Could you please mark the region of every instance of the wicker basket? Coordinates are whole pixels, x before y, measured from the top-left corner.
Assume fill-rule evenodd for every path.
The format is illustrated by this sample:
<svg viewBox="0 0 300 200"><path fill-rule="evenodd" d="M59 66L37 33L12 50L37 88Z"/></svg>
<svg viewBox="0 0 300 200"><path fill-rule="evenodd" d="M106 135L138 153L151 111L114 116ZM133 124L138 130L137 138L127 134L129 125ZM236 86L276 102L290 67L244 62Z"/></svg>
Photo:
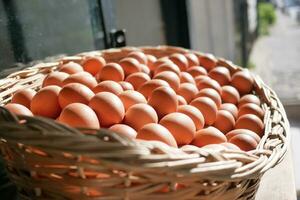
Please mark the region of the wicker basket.
<svg viewBox="0 0 300 200"><path fill-rule="evenodd" d="M256 150L249 152L226 150L219 151L194 147L182 149L176 149L159 142L138 142L127 139L103 129L99 130L78 130L59 124L52 120L39 117L16 117L1 106L0 125L1 148L11 180L18 186L21 199L65 199L98 200L107 199L111 200L124 199L136 200L141 199L231 199L254 199L262 175L281 161L285 154L289 141L289 127L284 108L274 92L257 77L255 77L255 92L261 99L265 115L264 119L265 127L265 132ZM3 105L10 101L12 94L20 88L27 88L40 89L43 78L49 73L56 70L59 66L68 61L81 62L86 56L95 55L100 55L109 61L118 61L131 51L138 50L160 57L172 54L176 52L183 53L191 52L196 54L202 62L227 67L232 73L243 69L226 60L197 52L175 47L159 46L135 48L130 47L82 53L75 56L63 58L51 63L41 63L9 75L0 81L1 96L1 104Z"/></svg>

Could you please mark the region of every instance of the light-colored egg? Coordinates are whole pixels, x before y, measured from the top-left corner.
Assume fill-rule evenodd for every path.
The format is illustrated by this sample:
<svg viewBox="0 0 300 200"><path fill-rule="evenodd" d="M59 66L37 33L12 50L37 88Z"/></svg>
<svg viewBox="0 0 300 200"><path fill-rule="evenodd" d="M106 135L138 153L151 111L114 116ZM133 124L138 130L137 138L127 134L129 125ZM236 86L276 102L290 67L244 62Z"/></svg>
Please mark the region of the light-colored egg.
<svg viewBox="0 0 300 200"><path fill-rule="evenodd" d="M93 89L97 84L97 82L95 78L90 75L86 75L86 72L81 72L79 73L73 74L71 75L62 82L63 86L64 86L70 83L79 83L84 85L91 89Z"/></svg>
<svg viewBox="0 0 300 200"><path fill-rule="evenodd" d="M233 137L237 135L244 134L248 135L254 138L257 143L259 143L261 138L254 132L250 130L246 129L235 129L231 131L226 134L227 139L228 141Z"/></svg>
<svg viewBox="0 0 300 200"><path fill-rule="evenodd" d="M56 85L61 87L63 86L62 82L68 77L69 77L69 74L68 73L62 72L56 71L58 72L52 72L46 76L44 80L43 79L42 87L45 87L51 85Z"/></svg>
<svg viewBox="0 0 300 200"><path fill-rule="evenodd" d="M201 66L203 66L208 72L214 68L215 68L217 64L217 60L212 54L208 54L202 55L196 54L196 55L198 58Z"/></svg>
<svg viewBox="0 0 300 200"><path fill-rule="evenodd" d="M144 96L140 93L136 91L132 90L127 90L129 91L125 91L120 94L119 97L121 100L124 106L125 110L126 110L131 106L140 103L147 103L147 101Z"/></svg>
<svg viewBox="0 0 300 200"><path fill-rule="evenodd" d="M222 102L221 98L218 92L215 90L211 88L205 88L201 90L195 95L195 98L202 97L207 97L213 100L217 106L219 108Z"/></svg>
<svg viewBox="0 0 300 200"><path fill-rule="evenodd" d="M233 77L232 75L231 85L236 88L239 92L241 94L247 94L251 92L253 88L254 80L250 72L246 71L241 71L234 73Z"/></svg>
<svg viewBox="0 0 300 200"><path fill-rule="evenodd" d="M185 98L186 102L188 103L195 98L196 94L198 93L198 89L197 88L194 84L188 83L182 83L181 85L180 83L179 89L178 87L177 94L178 94Z"/></svg>
<svg viewBox="0 0 300 200"><path fill-rule="evenodd" d="M30 109L34 115L38 115L40 116L47 117L55 119L58 117L61 111L61 108L59 104L58 97L59 93L61 89L59 86L55 86L53 85L51 86L47 86L38 91L34 97L33 97L31 102Z"/></svg>
<svg viewBox="0 0 300 200"><path fill-rule="evenodd" d="M146 65L147 63L147 57L143 52L137 51L135 51L130 53L126 56L129 57L134 58L140 62L142 64Z"/></svg>
<svg viewBox="0 0 300 200"><path fill-rule="evenodd" d="M120 81L119 83L123 90L124 91L130 90L134 90L134 88L132 84L128 82L124 81Z"/></svg>
<svg viewBox="0 0 300 200"><path fill-rule="evenodd" d="M30 108L31 101L34 96L36 93L33 89L27 88L23 89L21 89L17 91L17 92L13 94L11 101L11 103L21 104L22 105L28 108L29 110Z"/></svg>
<svg viewBox="0 0 300 200"><path fill-rule="evenodd" d="M195 125L196 129L197 130L202 129L204 127L205 121L203 116L201 112L196 108L190 105L182 105L178 107L177 112L185 114L192 119Z"/></svg>
<svg viewBox="0 0 300 200"><path fill-rule="evenodd" d="M63 87L59 93L58 98L60 107L63 108L72 103L79 103L86 104L86 106L94 95L94 93L87 87L86 86L79 83L69 83Z"/></svg>
<svg viewBox="0 0 300 200"><path fill-rule="evenodd" d="M201 147L211 144L218 144L222 143L227 142L227 138L225 136L222 132L215 128L210 126L210 127L205 128L197 131L195 135L194 140L190 143L196 146Z"/></svg>
<svg viewBox="0 0 300 200"><path fill-rule="evenodd" d="M235 120L231 113L229 111L223 110L219 110L217 113L217 117L215 122L214 122L213 126L225 134L233 129L235 125Z"/></svg>
<svg viewBox="0 0 300 200"><path fill-rule="evenodd" d="M264 113L263 109L259 106L253 103L247 103L245 104L239 108L238 115L238 117L241 117L242 115L249 114L253 114L257 116L261 119L263 119L264 115Z"/></svg>
<svg viewBox="0 0 300 200"><path fill-rule="evenodd" d="M226 110L230 112L233 116L236 120L238 116L238 111L237 107L233 104L229 103L224 103L220 106L219 110Z"/></svg>
<svg viewBox="0 0 300 200"><path fill-rule="evenodd" d="M126 58L123 58L119 63L122 67L124 71L126 77L131 74L138 72L141 72L141 66L139 62L135 59L133 58L129 58L130 57Z"/></svg>
<svg viewBox="0 0 300 200"><path fill-rule="evenodd" d="M227 68L223 67L216 67L210 71L208 75L211 78L215 80L222 86L226 85L230 83L231 79L230 71Z"/></svg>
<svg viewBox="0 0 300 200"><path fill-rule="evenodd" d="M207 97L199 97L195 99L189 104L197 108L203 115L205 120L205 124L207 125L211 125L215 122L217 115L217 106L213 100Z"/></svg>
<svg viewBox="0 0 300 200"><path fill-rule="evenodd" d="M147 65L151 72L151 69L153 69L153 65L157 60L158 59L154 56L149 54L146 55L147 59Z"/></svg>
<svg viewBox="0 0 300 200"><path fill-rule="evenodd" d="M123 69L119 64L115 63L108 63L100 70L98 78L99 78L99 81L103 81L108 80L117 81L115 82L123 81L125 76Z"/></svg>
<svg viewBox="0 0 300 200"><path fill-rule="evenodd" d="M184 99L185 98L179 95L177 95L178 105L178 106L181 105L187 105L187 101Z"/></svg>
<svg viewBox="0 0 300 200"><path fill-rule="evenodd" d="M199 61L196 55L192 53L187 53L183 55L187 58L188 62L188 67L197 66L199 65Z"/></svg>
<svg viewBox="0 0 300 200"><path fill-rule="evenodd" d="M98 73L99 73L102 68L106 63L105 59L102 57L87 57L83 62L82 64L83 68L86 72L88 72L94 76Z"/></svg>
<svg viewBox="0 0 300 200"><path fill-rule="evenodd" d="M207 73L206 69L200 66L194 66L189 68L188 67L187 72L193 76L194 78L200 75L205 75L206 77Z"/></svg>
<svg viewBox="0 0 300 200"><path fill-rule="evenodd" d="M241 150L246 151L254 150L257 146L258 144L253 137L250 136L245 134L240 134L238 135L237 135L233 137L228 141L233 144L234 144L240 148Z"/></svg>
<svg viewBox="0 0 300 200"><path fill-rule="evenodd" d="M95 112L88 106L84 104L80 103L74 103L67 105L62 111L59 117L58 121L73 127L82 128L99 129L100 127L99 121Z"/></svg>
<svg viewBox="0 0 300 200"><path fill-rule="evenodd" d="M20 115L33 116L32 112L26 107L24 105L16 103L8 103L10 104L6 104L4 107L12 113L14 113L16 115Z"/></svg>
<svg viewBox="0 0 300 200"><path fill-rule="evenodd" d="M240 99L239 104L238 102L238 107L240 107L247 103L253 103L259 106L260 106L261 102L259 98L255 95L251 94L249 94L242 96Z"/></svg>
<svg viewBox="0 0 300 200"><path fill-rule="evenodd" d="M151 94L152 94L153 90L161 86L169 86L169 85L166 81L158 79L154 79L149 81L148 81L144 83L144 84L139 87L138 91L145 96L146 99L148 99Z"/></svg>
<svg viewBox="0 0 300 200"><path fill-rule="evenodd" d="M199 81L197 85L197 87L199 90L199 91L206 88L211 88L215 90L220 94L221 94L221 88L220 84L216 81L212 79L203 79Z"/></svg>
<svg viewBox="0 0 300 200"><path fill-rule="evenodd" d="M180 73L180 71L179 67L170 61L171 62L167 62L160 65L155 69L154 74L155 75L162 72L166 71L170 71L176 73L178 76Z"/></svg>
<svg viewBox="0 0 300 200"><path fill-rule="evenodd" d="M83 70L82 66L77 63L70 61L72 62L69 62L61 66L59 69L60 72L64 72L68 74L74 74L80 72L84 71Z"/></svg>
<svg viewBox="0 0 300 200"><path fill-rule="evenodd" d="M256 133L261 137L263 135L264 125L264 124L260 118L255 115L251 114L245 114L238 118L238 120L236 122L235 129L248 129Z"/></svg>
<svg viewBox="0 0 300 200"><path fill-rule="evenodd" d="M178 145L182 145L189 144L194 138L195 133L196 129L195 125L192 119L186 115L182 113L175 112L167 115L160 120L159 124L160 124L169 130L174 137Z"/></svg>
<svg viewBox="0 0 300 200"><path fill-rule="evenodd" d="M126 79L127 82L131 83L135 90L138 90L140 86L144 84L146 82L151 80L150 76L142 72L136 72L138 73L134 73L128 76Z"/></svg>
<svg viewBox="0 0 300 200"><path fill-rule="evenodd" d="M138 131L137 138L138 139L139 139L151 141L160 141L174 147L177 147L177 144L175 139L168 129L163 126L159 124L154 123L150 123L145 125Z"/></svg>
<svg viewBox="0 0 300 200"><path fill-rule="evenodd" d="M221 95L223 104L224 103L231 103L237 105L238 101L239 103L240 97L239 92L233 87L229 85L227 85L222 87L222 90Z"/></svg>
<svg viewBox="0 0 300 200"><path fill-rule="evenodd" d="M180 84L180 79L176 73L169 71L163 71L165 72L161 72L157 74L152 78L154 79L158 79L166 81L170 86L174 91L178 91L177 90Z"/></svg>
<svg viewBox="0 0 300 200"><path fill-rule="evenodd" d="M95 95L90 101L89 105L96 113L100 122L101 127L108 127L114 124L120 123L123 119L125 114L125 110L122 102L119 97L112 93L108 92L100 92Z"/></svg>
<svg viewBox="0 0 300 200"><path fill-rule="evenodd" d="M186 72L180 72L180 82L183 83L190 83L195 85L196 84L194 79L192 75Z"/></svg>
<svg viewBox="0 0 300 200"><path fill-rule="evenodd" d="M134 129L129 126L125 124L116 124L112 126L108 129L118 134L132 139L136 138L137 134L137 133Z"/></svg>
<svg viewBox="0 0 300 200"><path fill-rule="evenodd" d="M99 83L96 87L93 88L93 92L96 94L102 92L108 92L112 93L116 95L118 95L123 92L123 89L120 84L114 81L108 80L107 81L103 81Z"/></svg>
<svg viewBox="0 0 300 200"><path fill-rule="evenodd" d="M186 70L188 67L188 61L186 57L182 54L178 53L175 53L171 55L170 54L169 58L172 62L178 66L181 71L186 71Z"/></svg>

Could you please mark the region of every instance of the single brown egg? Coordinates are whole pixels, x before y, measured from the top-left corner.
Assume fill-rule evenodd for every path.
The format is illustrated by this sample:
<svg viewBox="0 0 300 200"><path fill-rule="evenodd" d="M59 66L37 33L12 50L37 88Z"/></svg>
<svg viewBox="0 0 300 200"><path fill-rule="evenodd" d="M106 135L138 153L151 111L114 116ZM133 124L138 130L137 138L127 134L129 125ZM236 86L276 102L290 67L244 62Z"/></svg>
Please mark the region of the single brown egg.
<svg viewBox="0 0 300 200"><path fill-rule="evenodd" d="M225 136L222 132L215 128L210 126L210 127L205 128L197 131L195 135L194 140L190 143L196 146L201 147L211 144L218 144L222 143L227 142L227 138Z"/></svg>
<svg viewBox="0 0 300 200"><path fill-rule="evenodd" d="M189 68L188 67L187 72L193 76L194 78L200 75L205 75L206 77L207 73L206 69L200 66L194 66Z"/></svg>
<svg viewBox="0 0 300 200"><path fill-rule="evenodd" d="M234 87L227 85L225 86L223 86L222 89L221 95L223 103L231 103L237 105L238 101L239 103L240 97L239 93Z"/></svg>
<svg viewBox="0 0 300 200"><path fill-rule="evenodd" d="M210 71L208 75L211 78L217 81L221 86L226 85L230 83L231 79L230 71L227 68L223 67L216 67Z"/></svg>
<svg viewBox="0 0 300 200"><path fill-rule="evenodd" d="M129 126L125 124L116 124L112 126L108 129L118 134L126 137L129 138L133 139L136 138L137 134L137 133L134 129Z"/></svg>
<svg viewBox="0 0 300 200"><path fill-rule="evenodd" d="M259 98L255 95L251 94L247 94L247 95L242 96L238 104L238 106L239 108L245 104L248 103L253 103L259 106L260 106L261 102Z"/></svg>
<svg viewBox="0 0 300 200"><path fill-rule="evenodd" d="M157 74L152 78L154 79L158 79L166 81L170 86L174 91L178 91L177 90L180 84L180 79L177 74L173 73L175 72L167 71L163 71L165 72L161 72Z"/></svg>
<svg viewBox="0 0 300 200"><path fill-rule="evenodd" d="M60 107L63 108L72 103L79 103L86 104L86 106L94 95L94 93L87 87L86 86L79 83L70 83L66 85L60 90L58 97Z"/></svg>
<svg viewBox="0 0 300 200"><path fill-rule="evenodd" d="M89 75L85 75L86 72L81 72L79 73L73 74L71 75L62 82L63 86L64 86L70 83L79 83L84 85L91 89L93 89L97 84L97 82L95 78Z"/></svg>
<svg viewBox="0 0 300 200"><path fill-rule="evenodd" d="M189 144L194 138L196 128L192 119L186 115L182 113L175 112L167 115L160 120L159 124L160 124L169 130L174 137L178 145L182 145Z"/></svg>
<svg viewBox="0 0 300 200"><path fill-rule="evenodd" d="M151 69L153 69L153 65L157 60L158 59L154 56L149 54L146 55L147 59L147 65L151 72Z"/></svg>
<svg viewBox="0 0 300 200"><path fill-rule="evenodd" d="M106 80L108 81L103 81L99 83L96 87L93 88L93 92L96 94L102 92L107 92L114 93L112 94L119 95L122 91L123 93L123 89L120 84L114 81Z"/></svg>
<svg viewBox="0 0 300 200"><path fill-rule="evenodd" d="M211 99L207 97L199 97L195 99L189 104L197 108L203 115L205 120L205 124L207 125L211 125L215 122L217 115L217 110L218 110L216 105L214 101Z"/></svg>
<svg viewBox="0 0 300 200"><path fill-rule="evenodd" d="M8 103L10 104L6 104L4 107L12 113L16 115L20 115L33 116L32 112L26 107L24 105L16 103Z"/></svg>
<svg viewBox="0 0 300 200"><path fill-rule="evenodd" d="M198 76L194 78L196 85L201 81L204 80L211 80L211 78L205 75L198 75Z"/></svg>
<svg viewBox="0 0 300 200"><path fill-rule="evenodd" d="M180 75L180 71L179 67L170 61L171 62L167 62L160 65L155 69L154 74L155 75L162 72L167 71L171 71L177 74L178 75Z"/></svg>
<svg viewBox="0 0 300 200"><path fill-rule="evenodd" d="M85 59L85 60L82 64L84 71L88 72L94 76L98 73L99 73L102 68L106 63L105 59L102 57L87 57L87 59Z"/></svg>
<svg viewBox="0 0 300 200"><path fill-rule="evenodd" d="M136 59L132 58L127 57L129 58L123 58L119 63L122 67L124 71L125 75L126 76L127 76L136 72L141 72L141 68L140 64Z"/></svg>
<svg viewBox="0 0 300 200"><path fill-rule="evenodd" d="M44 80L43 79L42 87L45 87L51 85L56 85L61 87L63 86L62 82L67 78L69 77L69 74L64 72L60 72L56 71L57 72L52 72L46 76Z"/></svg>
<svg viewBox="0 0 300 200"><path fill-rule="evenodd" d="M238 118L238 120L236 122L235 129L248 129L256 133L261 137L263 136L264 124L260 118L255 115L251 114L245 114Z"/></svg>
<svg viewBox="0 0 300 200"><path fill-rule="evenodd" d="M151 72L147 65L143 64L140 64L141 68L141 72L145 73L146 74L150 75Z"/></svg>
<svg viewBox="0 0 300 200"><path fill-rule="evenodd" d="M169 86L169 85L166 81L158 79L155 79L148 81L144 83L144 84L139 87L138 92L139 92L144 95L146 99L148 99L150 95L151 95L153 90L161 86Z"/></svg>
<svg viewBox="0 0 300 200"><path fill-rule="evenodd" d="M212 54L198 55L196 53L196 55L198 58L201 66L203 66L208 72L214 68L215 68L217 64L217 60Z"/></svg>
<svg viewBox="0 0 300 200"><path fill-rule="evenodd" d="M230 112L233 116L236 120L238 116L238 111L237 107L233 104L229 103L224 103L220 106L219 110L226 110Z"/></svg>
<svg viewBox="0 0 300 200"><path fill-rule="evenodd" d="M120 123L123 119L125 114L125 110L122 102L119 97L112 93L108 92L100 92L95 95L90 101L89 105L96 113L100 122L100 126L108 127L114 124Z"/></svg>
<svg viewBox="0 0 300 200"><path fill-rule="evenodd" d="M217 113L217 117L215 122L214 122L213 126L225 134L233 129L235 125L235 120L231 113L229 111L223 110L219 110Z"/></svg>
<svg viewBox="0 0 300 200"><path fill-rule="evenodd" d="M240 148L241 150L246 151L254 150L257 146L258 144L253 137L250 136L245 134L240 134L238 135L237 135L233 137L228 141L233 144L234 144Z"/></svg>
<svg viewBox="0 0 300 200"><path fill-rule="evenodd" d="M186 70L188 67L188 62L187 58L183 55L179 53L175 53L171 55L170 54L169 58L172 62L178 66L181 71L186 71Z"/></svg>
<svg viewBox="0 0 300 200"><path fill-rule="evenodd" d="M221 98L218 92L215 90L211 88L205 88L201 90L196 94L195 98L202 97L207 97L213 100L217 106L219 108L222 102Z"/></svg>
<svg viewBox="0 0 300 200"><path fill-rule="evenodd" d="M64 108L61 113L58 120L60 122L76 128L82 128L99 129L100 127L99 121L95 112L88 106L84 104L80 103L71 103Z"/></svg>
<svg viewBox="0 0 300 200"><path fill-rule="evenodd" d="M154 123L150 123L145 125L138 131L137 138L138 139L139 139L151 141L160 141L170 146L177 147L177 144L175 139L168 129L163 126L159 124Z"/></svg>
<svg viewBox="0 0 300 200"><path fill-rule="evenodd" d="M140 86L144 84L146 82L151 80L151 78L146 74L142 72L136 72L138 73L134 73L128 76L126 79L127 82L131 83L135 90L138 90Z"/></svg>
<svg viewBox="0 0 300 200"><path fill-rule="evenodd" d="M119 64L115 63L108 63L100 70L99 75L99 80L101 81L108 80L117 81L115 82L123 81L125 76L124 73L123 69Z"/></svg>
<svg viewBox="0 0 300 200"><path fill-rule="evenodd" d="M199 81L197 85L197 87L199 90L199 91L205 88L211 88L215 90L220 94L221 94L221 89L222 91L220 84L216 81L212 79L203 79Z"/></svg>
<svg viewBox="0 0 300 200"><path fill-rule="evenodd" d="M180 83L179 89L178 87L177 94L178 94L185 98L186 102L188 103L195 98L196 94L198 93L198 89L194 84L188 83L182 83L181 85Z"/></svg>
<svg viewBox="0 0 300 200"><path fill-rule="evenodd" d="M34 97L32 99L30 109L34 115L37 115L54 119L56 119L59 115L61 111L61 108L59 104L58 97L59 93L61 89L59 86L55 86L53 85L51 86L47 86L38 91Z"/></svg>
<svg viewBox="0 0 300 200"><path fill-rule="evenodd" d="M192 119L195 125L196 129L197 130L202 129L204 127L205 121L203 116L201 112L196 108L190 105L182 105L178 107L177 112L185 114Z"/></svg>
<svg viewBox="0 0 300 200"><path fill-rule="evenodd" d="M228 141L233 137L237 135L244 134L248 135L254 138L257 143L259 143L261 138L254 132L250 130L246 129L235 129L231 131L226 134L226 136L228 140Z"/></svg>
<svg viewBox="0 0 300 200"><path fill-rule="evenodd" d="M187 105L187 102L182 96L178 95L177 94L178 105Z"/></svg>
<svg viewBox="0 0 300 200"><path fill-rule="evenodd" d="M140 103L147 103L147 101L144 96L140 93L136 91L132 90L127 90L129 91L125 91L120 94L119 97L121 100L124 106L125 110L126 110L131 106Z"/></svg>
<svg viewBox="0 0 300 200"><path fill-rule="evenodd" d="M124 91L130 90L134 90L134 88L132 84L128 82L124 81L120 81L119 83L123 90Z"/></svg>
<svg viewBox="0 0 300 200"><path fill-rule="evenodd" d="M259 106L253 103L247 103L243 105L239 108L238 115L238 117L240 117L246 114L253 114L257 116L261 119L263 119L264 115L264 113L263 109Z"/></svg>
<svg viewBox="0 0 300 200"><path fill-rule="evenodd" d="M29 110L30 108L30 106L32 99L36 93L33 89L27 88L23 89L18 90L16 93L14 93L12 97L11 102L12 103L20 104L28 108Z"/></svg>
<svg viewBox="0 0 300 200"><path fill-rule="evenodd" d="M180 82L183 83L190 83L195 85L195 81L192 75L186 72L180 72Z"/></svg>
<svg viewBox="0 0 300 200"><path fill-rule="evenodd" d="M125 114L124 123L130 126L136 130L137 131L138 131L145 125L151 123L157 123L158 121L158 117L156 112L151 106L146 104L140 103L141 104L136 104L130 107Z"/></svg>
<svg viewBox="0 0 300 200"><path fill-rule="evenodd" d="M187 53L183 55L187 58L188 62L188 67L197 66L199 65L199 61L197 56L195 54L191 53Z"/></svg>
<svg viewBox="0 0 300 200"><path fill-rule="evenodd" d="M249 71L241 71L234 73L233 77L232 75L231 85L236 88L239 92L241 94L246 94L251 92L253 88L254 80L252 76Z"/></svg>
<svg viewBox="0 0 300 200"><path fill-rule="evenodd" d="M146 65L147 63L147 56L142 52L138 51L134 51L130 53L126 56L129 57L133 58L139 61L139 63Z"/></svg>
<svg viewBox="0 0 300 200"><path fill-rule="evenodd" d="M162 57L162 58L157 59L150 68L150 66L148 66L151 71L153 72L161 65L168 63L171 64L169 63L173 63L170 59L166 57Z"/></svg>
<svg viewBox="0 0 300 200"><path fill-rule="evenodd" d="M60 72L64 72L68 74L74 74L80 72L84 71L83 70L82 66L77 63L70 61L72 62L69 62L61 66L59 69Z"/></svg>
<svg viewBox="0 0 300 200"><path fill-rule="evenodd" d="M240 150L240 148L234 144L232 143L226 142L224 143L220 143L220 145L224 146L226 149L231 150Z"/></svg>

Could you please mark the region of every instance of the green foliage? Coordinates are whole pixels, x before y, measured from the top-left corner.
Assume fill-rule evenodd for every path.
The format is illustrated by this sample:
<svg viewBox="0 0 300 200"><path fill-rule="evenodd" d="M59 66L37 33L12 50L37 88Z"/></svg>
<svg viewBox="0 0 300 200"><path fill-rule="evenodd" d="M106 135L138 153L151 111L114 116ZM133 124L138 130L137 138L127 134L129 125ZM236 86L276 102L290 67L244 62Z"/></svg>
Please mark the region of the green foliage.
<svg viewBox="0 0 300 200"><path fill-rule="evenodd" d="M262 35L266 35L269 33L269 29L270 25L274 24L276 20L276 15L274 6L270 3L262 2L258 5L259 23L259 34Z"/></svg>

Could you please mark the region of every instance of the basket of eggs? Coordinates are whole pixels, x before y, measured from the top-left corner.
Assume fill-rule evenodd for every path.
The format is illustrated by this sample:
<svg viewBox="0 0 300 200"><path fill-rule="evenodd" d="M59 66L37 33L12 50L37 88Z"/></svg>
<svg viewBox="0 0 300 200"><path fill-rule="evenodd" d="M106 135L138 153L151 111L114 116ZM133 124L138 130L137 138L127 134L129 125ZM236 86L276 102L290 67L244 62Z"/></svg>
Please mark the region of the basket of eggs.
<svg viewBox="0 0 300 200"><path fill-rule="evenodd" d="M160 46L156 47L128 47L81 53L77 55L63 57L52 62L37 64L11 74L0 81L1 112L0 119L0 147L10 179L16 184L21 199L52 199L109 200L172 199L254 199L262 175L281 161L285 154L289 140L288 123L284 109L275 93L256 76L227 60L199 52L176 47Z"/></svg>

